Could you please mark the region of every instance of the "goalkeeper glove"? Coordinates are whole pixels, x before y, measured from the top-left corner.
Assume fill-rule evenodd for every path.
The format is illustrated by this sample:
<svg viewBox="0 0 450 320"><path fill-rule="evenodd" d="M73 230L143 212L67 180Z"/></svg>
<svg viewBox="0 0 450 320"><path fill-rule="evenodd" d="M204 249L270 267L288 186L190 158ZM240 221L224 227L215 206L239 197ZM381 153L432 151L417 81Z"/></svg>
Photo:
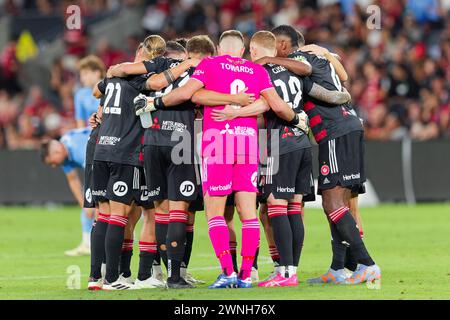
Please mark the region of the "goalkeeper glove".
<svg viewBox="0 0 450 320"><path fill-rule="evenodd" d="M133 103L134 101L135 112L136 116L139 116L144 113L149 112L155 111L156 109L153 103L148 101L147 97L143 94L140 94L134 98Z"/></svg>
<svg viewBox="0 0 450 320"><path fill-rule="evenodd" d="M299 129L305 133L306 134L308 134L309 130L309 119L306 113L302 110L298 113L296 113L295 117L290 121L290 125L291 125Z"/></svg>

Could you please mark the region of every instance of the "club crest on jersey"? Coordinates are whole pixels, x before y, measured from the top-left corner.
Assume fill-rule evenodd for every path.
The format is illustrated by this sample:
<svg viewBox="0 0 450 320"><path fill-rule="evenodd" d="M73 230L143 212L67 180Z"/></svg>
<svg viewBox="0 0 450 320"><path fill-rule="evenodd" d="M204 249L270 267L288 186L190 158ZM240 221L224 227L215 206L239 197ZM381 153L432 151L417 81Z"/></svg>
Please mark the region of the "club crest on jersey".
<svg viewBox="0 0 450 320"><path fill-rule="evenodd" d="M326 165L322 165L321 170L320 169L322 176L323 174L325 176L329 174L330 170L329 166L325 164Z"/></svg>
<svg viewBox="0 0 450 320"><path fill-rule="evenodd" d="M128 187L126 183L122 181L116 181L113 186L113 190L114 194L120 197L124 196L127 192L128 191Z"/></svg>

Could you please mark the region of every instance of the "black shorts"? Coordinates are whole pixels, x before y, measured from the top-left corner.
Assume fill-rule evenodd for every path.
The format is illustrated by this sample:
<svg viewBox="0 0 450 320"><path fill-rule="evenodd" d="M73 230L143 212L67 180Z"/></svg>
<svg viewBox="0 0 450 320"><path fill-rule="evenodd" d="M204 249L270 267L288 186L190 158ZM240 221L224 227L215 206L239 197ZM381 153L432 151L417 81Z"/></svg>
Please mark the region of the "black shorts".
<svg viewBox="0 0 450 320"><path fill-rule="evenodd" d="M198 185L193 158L190 160L190 164L181 163L176 165L171 159L171 155L173 147L167 146L160 146L146 145L144 148L144 166L150 201L154 201L166 199L174 201L192 201L197 198L198 190Z"/></svg>
<svg viewBox="0 0 450 320"><path fill-rule="evenodd" d="M84 196L83 207L86 208L95 208L96 206L96 198L92 195L93 185L93 165L91 164L86 164L86 166L84 172L84 185L83 190Z"/></svg>
<svg viewBox="0 0 450 320"><path fill-rule="evenodd" d="M311 172L310 181L310 192L303 197L302 201L305 202L313 202L316 200L315 187L313 175Z"/></svg>
<svg viewBox="0 0 450 320"><path fill-rule="evenodd" d="M350 189L359 191L360 187L366 180L364 162L364 136L363 131L355 131L319 145L319 167L318 194L321 194L321 190L331 189L337 186L341 186Z"/></svg>
<svg viewBox="0 0 450 320"><path fill-rule="evenodd" d="M266 198L271 194L277 199L292 199L294 195L298 194L305 195L311 192L312 155L310 148L306 148L280 155L279 157L271 157L268 161L268 165L264 181L263 192L263 197ZM274 173L273 172L278 166L278 172Z"/></svg>
<svg viewBox="0 0 450 320"><path fill-rule="evenodd" d="M351 191L352 195L356 194L361 195L359 194L364 194L366 193L366 189L365 184L360 184L362 185L356 185L352 187Z"/></svg>
<svg viewBox="0 0 450 320"><path fill-rule="evenodd" d="M102 197L108 200L130 205L141 197L141 190L140 185L143 172L141 167L104 161L94 161L93 170L93 175L94 189L92 193L96 197Z"/></svg>
<svg viewBox="0 0 450 320"><path fill-rule="evenodd" d="M154 201L150 200L145 178L144 169L140 168L141 172L140 173L140 198L135 201L136 205L144 208L145 209L154 209Z"/></svg>

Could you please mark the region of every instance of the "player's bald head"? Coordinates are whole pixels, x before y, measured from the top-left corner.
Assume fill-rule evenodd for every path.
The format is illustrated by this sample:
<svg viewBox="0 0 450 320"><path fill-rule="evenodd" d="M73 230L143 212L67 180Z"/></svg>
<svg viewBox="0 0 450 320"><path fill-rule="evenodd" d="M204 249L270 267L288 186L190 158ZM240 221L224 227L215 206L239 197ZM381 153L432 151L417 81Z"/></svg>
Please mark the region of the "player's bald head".
<svg viewBox="0 0 450 320"><path fill-rule="evenodd" d="M237 30L229 30L222 33L219 39L218 51L219 55L225 55L227 54L233 56L242 56L245 50L244 38L241 32Z"/></svg>

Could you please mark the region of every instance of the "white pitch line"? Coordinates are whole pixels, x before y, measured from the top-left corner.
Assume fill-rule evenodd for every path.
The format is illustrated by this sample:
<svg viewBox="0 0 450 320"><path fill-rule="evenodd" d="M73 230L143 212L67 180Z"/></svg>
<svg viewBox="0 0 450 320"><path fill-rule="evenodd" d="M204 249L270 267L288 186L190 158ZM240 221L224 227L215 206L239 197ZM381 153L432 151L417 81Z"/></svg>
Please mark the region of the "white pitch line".
<svg viewBox="0 0 450 320"><path fill-rule="evenodd" d="M65 279L70 275L56 275L50 276L52 275L45 276L47 275L43 275L41 276L27 276L5 277L0 277L0 281L20 281L39 280L60 279ZM188 268L188 270L193 272L195 271L199 271L220 270L219 266L209 266L207 267L200 267ZM271 262L273 261L261 261L257 263L263 265L264 265L273 263ZM81 274L80 276L82 277L86 277L89 275L85 274Z"/></svg>

